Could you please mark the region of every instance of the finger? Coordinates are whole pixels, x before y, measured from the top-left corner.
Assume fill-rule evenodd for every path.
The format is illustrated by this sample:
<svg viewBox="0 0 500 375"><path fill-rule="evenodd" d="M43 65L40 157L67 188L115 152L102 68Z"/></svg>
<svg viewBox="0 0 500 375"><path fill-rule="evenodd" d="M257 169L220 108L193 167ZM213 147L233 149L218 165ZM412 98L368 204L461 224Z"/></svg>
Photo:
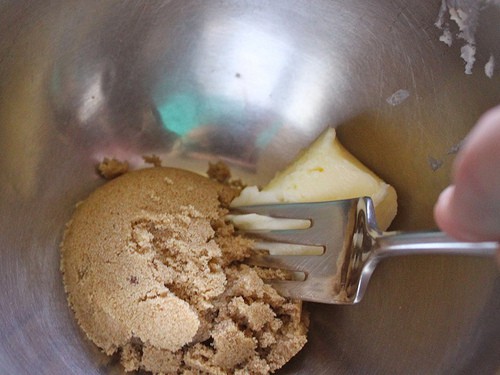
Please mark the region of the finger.
<svg viewBox="0 0 500 375"><path fill-rule="evenodd" d="M453 181L454 185L443 192L437 202L434 211L436 222L442 230L457 238L464 240L500 240L500 106L484 114L466 139L463 148L457 156L454 165Z"/></svg>
<svg viewBox="0 0 500 375"><path fill-rule="evenodd" d="M478 231L475 222L468 213L466 216L462 213L468 209L462 207L460 201L457 202L455 191L456 187L453 185L447 188L441 193L437 202L434 208L434 217L439 228L454 238L465 241L476 241L481 235Z"/></svg>

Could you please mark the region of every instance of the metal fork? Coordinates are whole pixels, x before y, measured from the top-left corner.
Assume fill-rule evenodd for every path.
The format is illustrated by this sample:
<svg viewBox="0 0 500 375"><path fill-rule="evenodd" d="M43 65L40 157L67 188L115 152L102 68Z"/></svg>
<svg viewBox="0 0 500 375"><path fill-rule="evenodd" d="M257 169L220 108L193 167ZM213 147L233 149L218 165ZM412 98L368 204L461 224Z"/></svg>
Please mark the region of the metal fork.
<svg viewBox="0 0 500 375"><path fill-rule="evenodd" d="M307 301L334 304L354 304L362 299L370 278L379 261L390 256L421 254L451 254L458 255L491 256L500 248L498 242L483 242L477 243L457 241L440 232L381 232L377 227L372 200L366 197L352 199L326 202L258 205L233 208L230 216L236 227L248 236L256 237L259 249L290 248L295 249L291 255L255 253L246 262L252 265L288 270L304 275L303 279L281 280L268 280L282 295ZM256 216L260 218L269 217L276 219L285 218L293 224L297 218L295 229L287 229L290 223L285 222L284 227L268 219L255 223L254 219L249 220L247 215ZM302 250L308 254L315 249L319 249L318 255L298 255ZM272 223L276 224L273 230L268 230Z"/></svg>

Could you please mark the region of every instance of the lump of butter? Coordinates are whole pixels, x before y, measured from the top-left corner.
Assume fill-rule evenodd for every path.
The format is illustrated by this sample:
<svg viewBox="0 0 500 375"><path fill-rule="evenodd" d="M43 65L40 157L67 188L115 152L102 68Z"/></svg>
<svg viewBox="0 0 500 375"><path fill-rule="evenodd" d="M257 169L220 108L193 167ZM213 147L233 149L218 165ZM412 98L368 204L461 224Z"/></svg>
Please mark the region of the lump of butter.
<svg viewBox="0 0 500 375"><path fill-rule="evenodd" d="M311 145L306 149L301 151L294 161L282 171L277 173L273 179L260 190L255 186L250 186L243 189L239 197L233 200L232 206L240 206L256 204L302 202L313 202L345 199L364 196L368 196L372 198L375 208L377 222L380 230L386 230L396 215L397 209L397 197L395 189L386 183L358 160L342 146L336 137L335 129L329 128Z"/></svg>

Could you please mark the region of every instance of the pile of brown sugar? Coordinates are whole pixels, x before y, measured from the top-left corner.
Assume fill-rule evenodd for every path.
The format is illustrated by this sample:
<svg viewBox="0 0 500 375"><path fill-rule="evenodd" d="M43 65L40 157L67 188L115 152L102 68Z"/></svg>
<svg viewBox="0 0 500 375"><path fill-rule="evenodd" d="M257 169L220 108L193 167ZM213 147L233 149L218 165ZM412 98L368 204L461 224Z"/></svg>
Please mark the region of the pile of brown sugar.
<svg viewBox="0 0 500 375"><path fill-rule="evenodd" d="M279 369L306 344L307 323L300 301L283 298L259 276L260 270L241 263L250 252L251 241L234 233L234 228L223 220L230 202L237 193L234 189L191 172L170 168L158 167L126 173L100 187L78 206L67 228L61 248L61 268L69 303L79 324L88 337L108 355L118 353L126 371L141 370L167 374L266 374Z"/></svg>

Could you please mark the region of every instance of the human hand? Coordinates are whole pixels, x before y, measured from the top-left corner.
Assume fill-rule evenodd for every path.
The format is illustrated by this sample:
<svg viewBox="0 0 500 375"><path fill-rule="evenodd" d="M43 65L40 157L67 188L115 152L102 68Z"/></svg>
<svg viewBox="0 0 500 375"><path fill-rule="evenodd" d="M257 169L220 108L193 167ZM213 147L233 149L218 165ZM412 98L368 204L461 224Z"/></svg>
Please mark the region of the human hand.
<svg viewBox="0 0 500 375"><path fill-rule="evenodd" d="M451 236L457 239L467 241L500 241L500 105L483 114L466 139L454 162L453 169L452 184L442 192L434 208L434 217L439 227Z"/></svg>

